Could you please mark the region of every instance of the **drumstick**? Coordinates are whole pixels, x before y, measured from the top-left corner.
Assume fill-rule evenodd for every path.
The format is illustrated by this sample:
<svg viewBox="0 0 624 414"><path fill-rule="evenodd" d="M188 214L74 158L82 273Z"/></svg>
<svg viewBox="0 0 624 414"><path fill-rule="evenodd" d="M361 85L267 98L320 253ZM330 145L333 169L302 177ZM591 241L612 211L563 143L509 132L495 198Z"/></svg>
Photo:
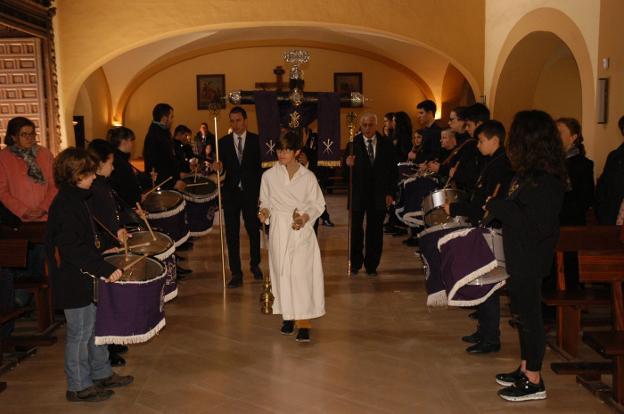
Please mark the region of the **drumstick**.
<svg viewBox="0 0 624 414"><path fill-rule="evenodd" d="M501 185L502 184L498 183L495 188L492 194L488 199L496 198L501 187ZM488 217L489 213L488 209L487 211L486 209L483 217L481 221L484 222L487 217ZM484 204L483 209L485 209L485 205ZM486 203L487 205L487 201L486 199Z"/></svg>
<svg viewBox="0 0 624 414"><path fill-rule="evenodd" d="M145 193L144 192L144 196L150 195L149 194L157 189L173 178L171 176L159 184L154 186L154 187Z"/></svg>
<svg viewBox="0 0 624 414"><path fill-rule="evenodd" d="M449 178L447 182L443 188L444 189L448 188L451 182L454 178L455 175L453 173L453 176ZM458 161L455 165L454 167L456 172L459 165L460 165L460 161Z"/></svg>
<svg viewBox="0 0 624 414"><path fill-rule="evenodd" d="M156 238L144 212L141 207L138 201L136 204L138 210L148 229L153 240L156 241Z"/></svg>
<svg viewBox="0 0 624 414"><path fill-rule="evenodd" d="M201 183L187 184L186 186L187 188L191 187L195 187L199 186L208 185L212 183L210 182L199 182Z"/></svg>
<svg viewBox="0 0 624 414"><path fill-rule="evenodd" d="M122 271L125 272L129 269L135 265L139 262L147 257L147 255L141 255L140 257L127 264L127 265L122 268Z"/></svg>
<svg viewBox="0 0 624 414"><path fill-rule="evenodd" d="M117 236L113 234L111 230L110 230L100 221L94 216L92 216L93 220L104 230L115 240L120 244L122 244L121 243Z"/></svg>
<svg viewBox="0 0 624 414"><path fill-rule="evenodd" d="M128 246L127 239L126 237L123 241L124 249L124 254L125 262L128 262Z"/></svg>

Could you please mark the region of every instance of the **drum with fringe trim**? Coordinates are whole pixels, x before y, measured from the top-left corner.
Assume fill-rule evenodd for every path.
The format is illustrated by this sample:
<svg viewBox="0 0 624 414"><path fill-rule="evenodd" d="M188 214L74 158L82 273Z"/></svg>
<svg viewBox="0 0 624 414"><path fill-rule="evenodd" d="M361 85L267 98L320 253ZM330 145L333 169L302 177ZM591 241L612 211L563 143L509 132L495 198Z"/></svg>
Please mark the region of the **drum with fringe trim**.
<svg viewBox="0 0 624 414"><path fill-rule="evenodd" d="M182 195L178 192L170 190L162 190L151 192L142 204L147 213L150 224L153 228L158 228L171 237L174 241L177 248L189 239L190 232L186 216L186 203Z"/></svg>

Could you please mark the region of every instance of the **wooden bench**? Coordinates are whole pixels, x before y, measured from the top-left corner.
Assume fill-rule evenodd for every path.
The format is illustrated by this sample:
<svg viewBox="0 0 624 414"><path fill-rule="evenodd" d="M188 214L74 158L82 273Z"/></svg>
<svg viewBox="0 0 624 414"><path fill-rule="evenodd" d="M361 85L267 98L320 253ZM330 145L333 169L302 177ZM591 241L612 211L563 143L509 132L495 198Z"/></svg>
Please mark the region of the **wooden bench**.
<svg viewBox="0 0 624 414"><path fill-rule="evenodd" d="M609 293L589 289L572 291L567 289L565 280L564 257L564 252L578 252L582 250L611 251L621 250L624 254L624 246L619 242L620 226L563 226L560 230L560 238L556 248L557 270L557 290L553 292L543 292L543 303L557 307L557 334L556 343L550 344L551 348L558 352L566 359L572 359L578 357L578 346L582 327L581 320L582 311L599 306L608 307L612 299ZM560 363L555 363L553 369L557 372L576 373L570 372L569 367L562 369ZM583 279L582 275L578 276Z"/></svg>
<svg viewBox="0 0 624 414"><path fill-rule="evenodd" d="M0 240L0 267L26 267L27 255L28 240L21 240L15 239L13 240ZM9 303L5 308L0 308L0 326L1 326L18 318L23 315L26 310L24 309L14 309L13 303ZM0 336L0 371L4 365L3 356L3 341ZM5 390L7 386L5 382L0 381L0 393Z"/></svg>
<svg viewBox="0 0 624 414"><path fill-rule="evenodd" d="M610 393L605 392L608 388L599 381L588 381L584 376L578 376L576 380L595 393L608 403L624 413L624 298L622 286L624 279L624 253L620 250L613 251L579 251L579 270L581 282L608 282L611 287L611 303L613 319L613 330L609 332L584 332L583 341L603 356L612 360L610 373L613 377Z"/></svg>

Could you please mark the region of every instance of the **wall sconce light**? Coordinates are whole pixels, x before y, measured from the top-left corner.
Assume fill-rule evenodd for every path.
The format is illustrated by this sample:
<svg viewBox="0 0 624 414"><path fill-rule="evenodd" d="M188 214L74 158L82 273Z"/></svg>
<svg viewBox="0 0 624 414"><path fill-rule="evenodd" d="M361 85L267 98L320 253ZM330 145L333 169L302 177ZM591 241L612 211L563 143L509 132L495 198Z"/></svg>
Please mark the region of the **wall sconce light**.
<svg viewBox="0 0 624 414"><path fill-rule="evenodd" d="M605 70L609 69L610 63L610 58L607 57L602 59L602 66Z"/></svg>
<svg viewBox="0 0 624 414"><path fill-rule="evenodd" d="M120 121L115 120L113 121L112 122L112 126L117 127L123 126L122 122Z"/></svg>

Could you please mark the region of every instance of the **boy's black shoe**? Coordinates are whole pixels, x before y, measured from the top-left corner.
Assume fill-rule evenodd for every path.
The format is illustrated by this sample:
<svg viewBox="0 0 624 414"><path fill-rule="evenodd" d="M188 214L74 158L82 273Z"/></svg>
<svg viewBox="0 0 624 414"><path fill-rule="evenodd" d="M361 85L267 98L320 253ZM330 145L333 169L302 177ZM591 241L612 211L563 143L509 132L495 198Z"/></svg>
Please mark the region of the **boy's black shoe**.
<svg viewBox="0 0 624 414"><path fill-rule="evenodd" d="M106 400L110 398L115 392L111 390L102 389L95 386L92 386L80 391L66 391L66 399L71 402L97 402Z"/></svg>
<svg viewBox="0 0 624 414"><path fill-rule="evenodd" d="M106 378L95 380L93 381L96 386L104 389L121 387L126 386L132 383L135 377L129 375L127 376L123 376L113 373L112 375Z"/></svg>
<svg viewBox="0 0 624 414"><path fill-rule="evenodd" d="M332 222L328 219L322 219L321 222L322 225L325 226L329 227L333 227L335 226L333 222Z"/></svg>
<svg viewBox="0 0 624 414"><path fill-rule="evenodd" d="M251 271L255 280L263 280L263 273L260 267L256 266L251 268Z"/></svg>
<svg viewBox="0 0 624 414"><path fill-rule="evenodd" d="M497 383L502 386L507 387L514 385L518 381L524 377L524 374L519 366L515 371L508 373L501 373L496 375L495 378Z"/></svg>
<svg viewBox="0 0 624 414"><path fill-rule="evenodd" d="M500 343L497 344L495 343L480 342L470 346L466 348L466 352L473 354L483 354L496 352L500 351Z"/></svg>
<svg viewBox="0 0 624 414"><path fill-rule="evenodd" d="M529 381L527 377L523 374L523 378L518 381L513 385L499 390L498 395L502 398L508 401L516 402L536 400L541 400L547 398L547 394L545 388L543 380L541 378L539 384L535 384Z"/></svg>
<svg viewBox="0 0 624 414"><path fill-rule="evenodd" d="M292 320L284 320L280 332L284 335L292 335L294 332L294 328L295 322Z"/></svg>
<svg viewBox="0 0 624 414"><path fill-rule="evenodd" d="M124 354L128 352L128 346L124 345L109 344L108 347L109 352L119 354Z"/></svg>
<svg viewBox="0 0 624 414"><path fill-rule="evenodd" d="M465 342L475 344L481 342L483 339L482 335L478 332L478 331L470 335L464 336L460 339Z"/></svg>
<svg viewBox="0 0 624 414"><path fill-rule="evenodd" d="M118 354L116 353L109 353L109 360L112 367L119 367L127 365L125 359Z"/></svg>
<svg viewBox="0 0 624 414"><path fill-rule="evenodd" d="M310 342L310 339L309 328L300 328L297 335L296 340L298 342Z"/></svg>
<svg viewBox="0 0 624 414"><path fill-rule="evenodd" d="M468 314L469 319L478 320L478 310L476 310Z"/></svg>
<svg viewBox="0 0 624 414"><path fill-rule="evenodd" d="M243 278L242 274L233 274L231 279L230 280L227 285L228 288L237 288L242 286L243 282Z"/></svg>

